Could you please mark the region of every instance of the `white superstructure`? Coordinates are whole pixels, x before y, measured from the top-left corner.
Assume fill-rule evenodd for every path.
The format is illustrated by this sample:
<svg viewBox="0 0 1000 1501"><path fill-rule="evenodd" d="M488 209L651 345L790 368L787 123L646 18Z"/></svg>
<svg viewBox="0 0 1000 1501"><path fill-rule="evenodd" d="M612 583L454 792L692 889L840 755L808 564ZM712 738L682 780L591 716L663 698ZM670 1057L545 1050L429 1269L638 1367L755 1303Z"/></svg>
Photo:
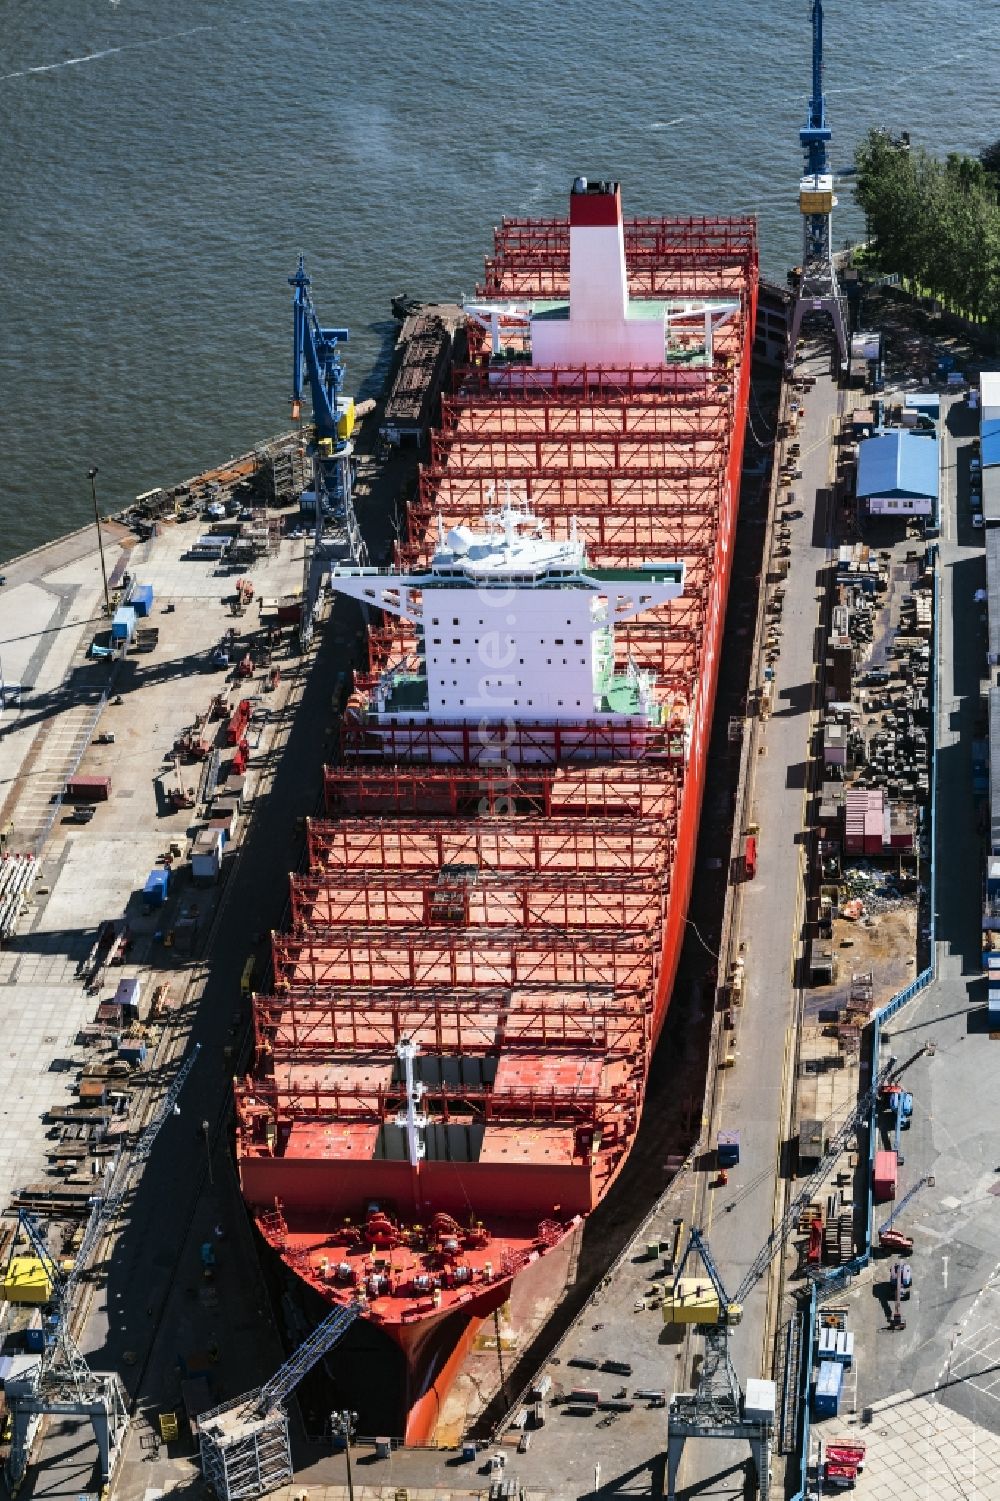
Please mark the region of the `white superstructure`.
<svg viewBox="0 0 1000 1501"><path fill-rule="evenodd" d="M614 625L669 603L684 591L684 564L676 562L651 562L619 569L591 568L574 525L565 541L547 539L539 520L527 509L515 509L509 494L502 509L486 513L483 532L460 526L441 536L428 568L405 574L369 569L336 567L330 577L334 589L416 625L422 671L385 671L369 709L381 719L400 716L408 722L423 718L441 723L511 719L520 722L573 722L638 718L651 725L661 722L653 675L635 670L614 671Z"/></svg>

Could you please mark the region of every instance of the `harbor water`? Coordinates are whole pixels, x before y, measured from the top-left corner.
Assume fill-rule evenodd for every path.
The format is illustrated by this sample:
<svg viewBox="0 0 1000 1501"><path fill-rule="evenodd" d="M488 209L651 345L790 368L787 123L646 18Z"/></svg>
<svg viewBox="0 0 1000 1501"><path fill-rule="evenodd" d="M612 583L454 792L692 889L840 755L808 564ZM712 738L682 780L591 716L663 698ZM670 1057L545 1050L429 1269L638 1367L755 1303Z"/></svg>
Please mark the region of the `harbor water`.
<svg viewBox="0 0 1000 1501"><path fill-rule="evenodd" d="M95 464L101 509L118 510L137 493L220 461L287 425L290 382L290 275L303 249L323 320L350 326L349 389L377 383L391 339L391 293L452 297L473 290L499 216L562 214L575 172L619 177L628 213L757 213L764 271L779 277L799 258L798 137L811 81L807 0L711 0L701 7L633 0L612 8L595 0L433 0L226 4L202 0L43 0L39 6L6 6L0 48L0 559L21 552L87 520L91 504L87 470ZM990 119L1000 12L969 0L830 0L826 8L827 91L835 166L849 167L856 138L881 122L936 151L977 151L1000 132ZM863 231L845 182L834 242Z"/></svg>

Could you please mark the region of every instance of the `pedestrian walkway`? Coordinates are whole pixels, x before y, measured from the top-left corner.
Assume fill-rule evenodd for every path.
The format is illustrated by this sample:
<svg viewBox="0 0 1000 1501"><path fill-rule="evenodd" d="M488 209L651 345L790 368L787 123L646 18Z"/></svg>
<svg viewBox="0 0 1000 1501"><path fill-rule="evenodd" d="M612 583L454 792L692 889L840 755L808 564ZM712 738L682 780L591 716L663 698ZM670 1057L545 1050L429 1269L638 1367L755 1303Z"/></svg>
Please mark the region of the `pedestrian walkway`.
<svg viewBox="0 0 1000 1501"><path fill-rule="evenodd" d="M996 1501L1000 1495L1000 1438L947 1407L937 1397L904 1390L872 1406L870 1426L853 1435L866 1440L877 1438L877 1445L868 1444L869 1454L855 1493L859 1501L882 1501L889 1496L905 1496L915 1501Z"/></svg>

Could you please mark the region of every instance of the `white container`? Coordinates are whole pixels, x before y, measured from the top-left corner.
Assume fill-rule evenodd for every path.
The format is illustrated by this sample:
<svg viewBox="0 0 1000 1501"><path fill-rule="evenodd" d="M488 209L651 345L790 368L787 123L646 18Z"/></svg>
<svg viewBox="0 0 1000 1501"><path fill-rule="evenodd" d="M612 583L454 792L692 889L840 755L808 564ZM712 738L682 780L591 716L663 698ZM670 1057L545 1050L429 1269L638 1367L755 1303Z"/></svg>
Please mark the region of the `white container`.
<svg viewBox="0 0 1000 1501"><path fill-rule="evenodd" d="M774 1424L776 1407L776 1387L774 1381L757 1378L747 1380L744 1408L744 1418L748 1421Z"/></svg>

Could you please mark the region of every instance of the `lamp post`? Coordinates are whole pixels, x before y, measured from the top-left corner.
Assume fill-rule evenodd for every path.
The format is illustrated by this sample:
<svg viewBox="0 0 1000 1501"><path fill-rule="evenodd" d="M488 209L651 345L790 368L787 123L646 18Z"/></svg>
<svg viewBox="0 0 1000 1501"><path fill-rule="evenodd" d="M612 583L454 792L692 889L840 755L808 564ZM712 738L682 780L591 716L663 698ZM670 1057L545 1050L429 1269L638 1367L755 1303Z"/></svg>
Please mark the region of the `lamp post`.
<svg viewBox="0 0 1000 1501"><path fill-rule="evenodd" d="M92 497L100 558L106 615L110 617L111 611L107 573L96 491L96 477L99 469L93 465L88 471L88 477L91 483Z"/></svg>
<svg viewBox="0 0 1000 1501"><path fill-rule="evenodd" d="M200 1129L206 1143L206 1153L209 1185L214 1186L214 1181L212 1159L212 1149L210 1125L209 1120L202 1120Z"/></svg>
<svg viewBox="0 0 1000 1501"><path fill-rule="evenodd" d="M351 1452L351 1441L355 1431L358 1419L358 1413L345 1410L338 1412L332 1412L330 1416L331 1432L336 1437L340 1437L344 1440L346 1463L348 1495L348 1501L354 1501L354 1497Z"/></svg>

